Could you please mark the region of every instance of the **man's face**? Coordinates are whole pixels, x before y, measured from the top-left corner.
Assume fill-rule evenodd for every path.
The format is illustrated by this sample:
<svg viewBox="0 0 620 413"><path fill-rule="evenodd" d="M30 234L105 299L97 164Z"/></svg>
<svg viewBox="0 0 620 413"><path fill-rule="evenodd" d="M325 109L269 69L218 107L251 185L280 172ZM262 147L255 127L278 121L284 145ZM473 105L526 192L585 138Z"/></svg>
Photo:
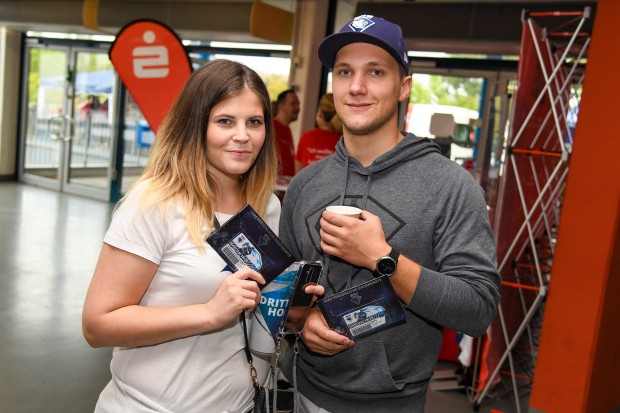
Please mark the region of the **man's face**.
<svg viewBox="0 0 620 413"><path fill-rule="evenodd" d="M399 65L391 55L380 47L366 43L352 43L340 49L336 56L333 72L333 79L332 84L336 109L346 131L353 135L367 135L377 131L386 125L397 124L398 102L409 98L411 83L411 76L401 79Z"/></svg>
<svg viewBox="0 0 620 413"><path fill-rule="evenodd" d="M278 109L278 113L281 113L288 119L289 123L297 120L300 110L300 103L298 98L295 93L288 93L286 96L286 100L281 104Z"/></svg>

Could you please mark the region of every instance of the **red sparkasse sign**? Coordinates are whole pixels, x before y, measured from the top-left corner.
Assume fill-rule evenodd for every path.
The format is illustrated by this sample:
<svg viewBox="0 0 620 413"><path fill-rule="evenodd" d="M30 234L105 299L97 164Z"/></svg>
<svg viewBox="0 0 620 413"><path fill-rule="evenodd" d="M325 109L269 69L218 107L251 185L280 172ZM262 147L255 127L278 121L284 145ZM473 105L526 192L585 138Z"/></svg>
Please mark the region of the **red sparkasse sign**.
<svg viewBox="0 0 620 413"><path fill-rule="evenodd" d="M141 20L130 23L121 29L110 49L109 56L124 85L128 89L154 132L156 132L159 126L190 75L192 71L191 63L179 37L169 28L163 24L152 20Z"/></svg>

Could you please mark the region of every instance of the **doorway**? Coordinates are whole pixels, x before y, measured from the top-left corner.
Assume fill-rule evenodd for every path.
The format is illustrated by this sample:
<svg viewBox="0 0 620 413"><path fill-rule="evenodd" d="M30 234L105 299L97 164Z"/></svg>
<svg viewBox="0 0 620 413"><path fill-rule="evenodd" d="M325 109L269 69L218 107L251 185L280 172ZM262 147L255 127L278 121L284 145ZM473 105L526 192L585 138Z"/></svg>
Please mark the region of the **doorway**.
<svg viewBox="0 0 620 413"><path fill-rule="evenodd" d="M22 121L20 147L19 177L21 181L65 192L88 196L95 199L110 200L111 182L113 178L113 156L115 148L115 95L119 83L107 54L107 48L85 47L38 44L26 44L24 59Z"/></svg>

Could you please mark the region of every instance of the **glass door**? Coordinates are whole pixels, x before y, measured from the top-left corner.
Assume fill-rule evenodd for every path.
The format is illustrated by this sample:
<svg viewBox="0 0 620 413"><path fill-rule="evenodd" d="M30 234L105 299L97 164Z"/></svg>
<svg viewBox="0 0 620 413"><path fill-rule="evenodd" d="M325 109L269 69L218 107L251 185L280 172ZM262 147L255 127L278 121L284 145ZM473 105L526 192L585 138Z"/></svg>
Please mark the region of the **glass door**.
<svg viewBox="0 0 620 413"><path fill-rule="evenodd" d="M26 73L25 98L22 133L22 152L20 172L24 179L51 188L60 189L61 175L61 165L64 148L69 137L69 129L73 119L67 114L66 92L67 84L68 50L62 48L38 48L32 47L26 51Z"/></svg>
<svg viewBox="0 0 620 413"><path fill-rule="evenodd" d="M61 191L79 194L94 198L106 200L110 199L110 182L112 178L112 159L115 131L113 127L115 114L113 108L116 80L113 68L106 51L90 48L81 48L65 46L50 46L28 45L26 49L25 104L23 118L20 172L20 180Z"/></svg>
<svg viewBox="0 0 620 413"><path fill-rule="evenodd" d="M69 105L74 128L67 150L68 154L64 165L65 169L63 187L65 191L88 194L95 197L98 192L108 200L111 176L113 145L115 133L113 120L114 116L114 93L115 75L113 67L106 52L83 49L72 49L71 57L72 81Z"/></svg>

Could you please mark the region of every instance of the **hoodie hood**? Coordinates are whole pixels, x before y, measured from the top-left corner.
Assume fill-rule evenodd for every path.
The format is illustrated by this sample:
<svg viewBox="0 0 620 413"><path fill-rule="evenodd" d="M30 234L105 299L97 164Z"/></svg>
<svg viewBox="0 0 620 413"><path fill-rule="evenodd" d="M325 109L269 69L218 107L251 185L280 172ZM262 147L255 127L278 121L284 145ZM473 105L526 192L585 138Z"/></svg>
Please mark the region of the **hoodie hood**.
<svg viewBox="0 0 620 413"><path fill-rule="evenodd" d="M344 144L344 138L340 139L336 147L335 157L338 164L343 166L345 171L342 191L341 193L340 204L343 205L350 174L356 174L368 177L367 178L366 190L364 192L361 208L366 209L367 198L372 184L373 175L386 170L402 162L418 158L434 152L440 153L440 147L427 138L419 138L411 133L407 133L399 143L389 151L375 159L371 165L365 167L356 159L349 154Z"/></svg>

